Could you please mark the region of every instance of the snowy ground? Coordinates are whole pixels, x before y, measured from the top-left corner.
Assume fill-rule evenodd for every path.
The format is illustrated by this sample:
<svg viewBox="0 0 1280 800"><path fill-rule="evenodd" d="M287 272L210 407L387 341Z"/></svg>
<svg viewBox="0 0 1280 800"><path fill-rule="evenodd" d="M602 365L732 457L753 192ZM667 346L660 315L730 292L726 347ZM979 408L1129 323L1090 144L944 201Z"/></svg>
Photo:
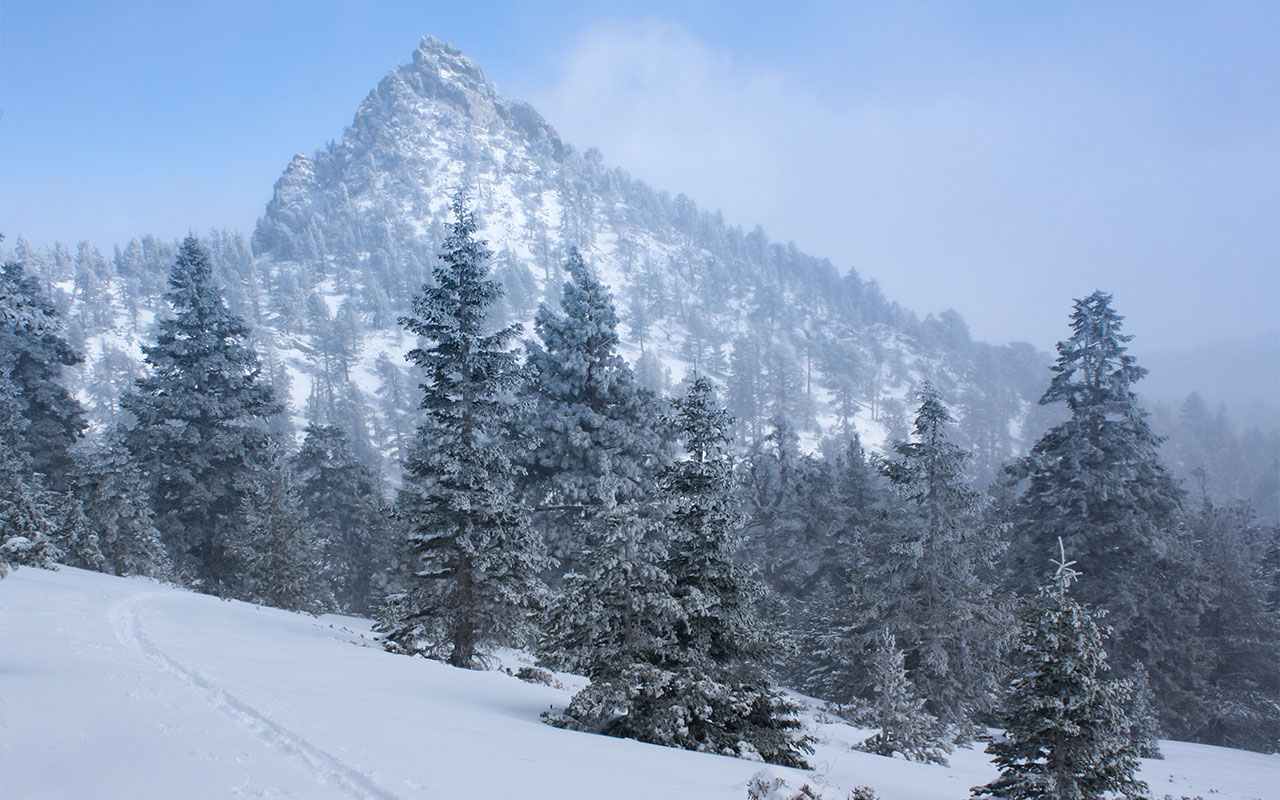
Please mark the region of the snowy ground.
<svg viewBox="0 0 1280 800"><path fill-rule="evenodd" d="M127 798L131 800L240 796L272 798L490 798L742 800L758 764L554 729L538 721L539 711L565 702L571 690L527 684L500 672L470 672L423 660L387 654L370 645L367 621L335 616L314 618L201 596L142 579L120 579L68 568L55 572L24 567L0 583L0 798ZM845 725L817 724L824 741L813 758L826 797L844 799L852 786L869 785L885 800L958 800L994 773L980 751L954 753L949 769L849 751L859 733ZM1164 741L1166 760L1146 762L1143 774L1155 794L1225 800L1280 799L1280 757ZM794 786L816 776L773 767Z"/></svg>

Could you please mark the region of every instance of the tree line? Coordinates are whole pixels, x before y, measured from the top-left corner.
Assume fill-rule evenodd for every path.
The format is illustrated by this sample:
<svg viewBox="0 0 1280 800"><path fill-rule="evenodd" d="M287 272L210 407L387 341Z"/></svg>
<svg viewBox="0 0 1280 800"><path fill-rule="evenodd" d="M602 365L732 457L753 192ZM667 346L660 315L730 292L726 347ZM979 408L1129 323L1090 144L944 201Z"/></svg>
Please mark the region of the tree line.
<svg viewBox="0 0 1280 800"><path fill-rule="evenodd" d="M1046 647L1075 642L1052 663L1077 659L1089 685L1075 685L1122 781L1127 757L1145 752L1155 733L1269 751L1280 734L1275 652L1280 594L1280 535L1239 508L1191 501L1160 462L1159 443L1132 389L1145 372L1126 351L1121 321L1103 292L1078 301L1041 405L1065 407L1065 415L985 493L974 490L945 399L929 386L920 393L913 427L882 456L868 455L852 430L828 438L818 453L802 454L786 416L780 416L742 453L735 424L712 381L692 373L669 402L644 385L620 355L614 300L576 250L568 255L560 309L539 308L532 340L490 313L503 295L462 195L432 277L400 323L418 342L407 354L421 379L420 426L402 437L403 484L394 497L355 452L349 434L319 412L334 401L317 399L300 449L274 424L282 410L242 320L229 312L204 248L190 236L176 254L154 343L143 347L148 370L121 396L119 423L87 438L84 411L61 383L61 370L78 362L49 301L19 263L4 264L0 285L4 378L0 383L0 552L6 565L64 563L121 574L150 574L218 595L300 610L375 613L389 648L476 668L495 645L529 646L550 667L579 672L591 683L547 721L567 727L799 766L810 746L778 678L877 728L866 749L936 760L989 724L1030 720L1010 706L1066 679L1036 673ZM342 370L342 342L324 345L327 369ZM996 756L1010 770L1018 757L1011 744Z"/></svg>

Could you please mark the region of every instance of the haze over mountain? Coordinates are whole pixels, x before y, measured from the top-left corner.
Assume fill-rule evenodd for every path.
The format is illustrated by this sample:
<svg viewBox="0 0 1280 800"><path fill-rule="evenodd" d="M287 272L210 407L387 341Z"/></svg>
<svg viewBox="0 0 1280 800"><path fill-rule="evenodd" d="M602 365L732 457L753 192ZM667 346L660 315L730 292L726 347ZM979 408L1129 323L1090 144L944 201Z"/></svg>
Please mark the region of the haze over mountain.
<svg viewBox="0 0 1280 800"><path fill-rule="evenodd" d="M470 192L506 293L498 319L528 323L539 303L556 304L569 248L578 248L611 288L622 320L623 351L646 386L665 392L694 369L725 385L744 445L760 440L774 422L786 420L812 449L829 432L856 432L872 447L905 436L914 394L927 380L935 385L959 417L961 443L975 453L970 470L985 484L1053 418L1036 403L1047 382L1048 355L1026 344L995 346L972 341L966 322L955 312L921 318L883 295L876 282L770 238L760 227L745 232L682 195L671 197L606 164L599 151L573 148L527 103L506 100L486 81L478 65L451 46L428 36L403 65L386 76L362 104L341 138L313 155L296 155L281 176L249 243L230 233L213 234L209 242L232 307L250 322L273 382L292 405L298 425L310 418L338 421L354 430L363 452L395 478L398 445L412 428L413 403L400 357L409 346L395 322L429 275L444 236L449 198L460 188ZM19 253L43 273L72 322L73 341L89 355L78 386L100 419L115 418L115 400L139 372L137 361L172 255L172 247L156 239L120 247L110 262L85 242L74 258L66 248L40 252L19 240Z"/></svg>

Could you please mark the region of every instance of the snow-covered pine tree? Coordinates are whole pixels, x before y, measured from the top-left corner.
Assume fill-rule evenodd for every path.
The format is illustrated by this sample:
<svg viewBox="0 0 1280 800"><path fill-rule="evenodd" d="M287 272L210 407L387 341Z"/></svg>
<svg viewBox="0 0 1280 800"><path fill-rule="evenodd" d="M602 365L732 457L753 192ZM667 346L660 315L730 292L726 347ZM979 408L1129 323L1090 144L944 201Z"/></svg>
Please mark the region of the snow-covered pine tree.
<svg viewBox="0 0 1280 800"><path fill-rule="evenodd" d="M648 596L657 602L658 619L671 619L673 636L649 640L660 647L622 669L605 673L576 695L563 714L549 719L553 724L674 747L755 758L790 766L803 766L803 754L813 750L795 715L799 708L771 686L755 662L764 654L764 623L754 615L754 601L761 588L734 558L740 539L741 515L736 511L730 429L732 420L719 404L709 380L696 377L685 396L674 401L672 425L685 451L685 458L665 469L662 484L667 497L667 555L660 574L671 581L670 597Z"/></svg>
<svg viewBox="0 0 1280 800"><path fill-rule="evenodd" d="M108 433L102 441L85 446L77 455L77 463L73 479L73 491L83 504L83 512L96 534L106 571L119 576L140 575L158 578L169 578L172 567L162 541L155 514L151 506L148 486L124 442L125 431L117 429Z"/></svg>
<svg viewBox="0 0 1280 800"><path fill-rule="evenodd" d="M1274 752L1280 747L1280 672L1277 668L1277 654L1280 650L1280 616L1268 600L1267 567L1265 560L1269 551L1274 559L1280 544L1280 525L1258 526L1248 506L1217 507L1206 496L1191 520L1206 577L1205 607L1195 642L1209 666L1203 716L1194 740L1222 746Z"/></svg>
<svg viewBox="0 0 1280 800"><path fill-rule="evenodd" d="M494 331L487 328L487 311L502 290L487 277L489 250L476 236L476 222L461 192L453 200L454 221L433 274L436 280L413 301L413 312L400 323L420 341L406 356L424 371L422 408L425 418L408 459L397 514L408 527L397 567L399 587L389 593L380 624L393 648L445 656L452 665L473 669L484 646L519 640L528 630L528 613L544 592L538 573L547 565L541 544L514 492L512 449L507 428L517 412L514 394L521 377L517 355L508 348L521 329L517 324Z"/></svg>
<svg viewBox="0 0 1280 800"><path fill-rule="evenodd" d="M280 411L267 384L260 382L258 356L245 342L249 331L240 319L229 312L219 289L213 282L208 254L193 234L184 240L170 274L166 297L174 316L160 321L155 344L142 348L150 371L120 403L137 418L125 441L150 484L151 502L178 577L202 591L231 597L240 594L247 576L236 554L243 551L242 526L237 514L253 484L249 473L255 464L263 464L269 443L268 420Z"/></svg>
<svg viewBox="0 0 1280 800"><path fill-rule="evenodd" d="M945 754L950 748L945 729L925 708L925 700L918 695L906 672L903 651L899 649L892 633L886 628L877 638L870 671L873 679L873 697L870 720L879 731L858 745L859 749L885 756L900 753L909 760L946 764Z"/></svg>
<svg viewBox="0 0 1280 800"><path fill-rule="evenodd" d="M830 533L819 553L817 570L811 580L812 587L804 602L799 621L800 646L790 670L803 690L851 709L870 699L871 684L866 633L870 626L859 601L867 571L866 557L867 543L885 538L892 530L889 511L900 506L882 475L870 460L856 435L828 442L821 470L824 476L817 485L818 499L825 502Z"/></svg>
<svg viewBox="0 0 1280 800"><path fill-rule="evenodd" d="M413 433L413 425L410 420L414 404L411 399L411 393L405 383L403 370L384 352L375 360L374 370L378 380L377 393L379 397L379 409L381 413L382 427L381 444L390 462L398 468L408 452Z"/></svg>
<svg viewBox="0 0 1280 800"><path fill-rule="evenodd" d="M1115 792L1127 798L1145 798L1148 786L1134 776L1138 768L1137 748L1123 709L1123 685L1105 678L1107 656L1095 614L1070 596L1069 589L1079 574L1061 549L1055 575L1042 585L1025 611L1016 640L1017 671L998 717L1004 732L986 747L1002 774L987 785L973 788L973 796L1018 800L1099 800Z"/></svg>
<svg viewBox="0 0 1280 800"><path fill-rule="evenodd" d="M15 395L15 389L4 373L0 373L0 579L21 564L52 568L61 554L54 542L55 534L54 510L55 496L43 488L40 474L32 472L29 455L16 444L22 441L26 423ZM0 297L0 318L0 325L27 324L21 321L20 309L9 303L9 297Z"/></svg>
<svg viewBox="0 0 1280 800"><path fill-rule="evenodd" d="M650 660L670 629L670 581L660 565L666 551L656 521L656 483L652 477L664 458L657 403L652 394L639 388L630 369L618 353L617 317L610 295L575 248L564 266L569 278L563 287L560 314L541 306L534 321L541 343L528 343L528 403L521 431L536 442L527 452L525 494L547 531L549 547L569 571L548 610L547 629L539 644L547 663L594 677L617 673L639 660Z"/></svg>
<svg viewBox="0 0 1280 800"><path fill-rule="evenodd" d="M912 440L893 443L893 459L881 461L881 470L904 503L898 525L869 542L862 587L867 627L899 631L906 649L909 673L926 701L927 710L963 737L971 731L978 716L991 708L998 694L999 664L1010 619L994 593L999 541L983 520L981 496L970 488L963 474L969 455L948 439L954 420L931 384L922 389Z"/></svg>
<svg viewBox="0 0 1280 800"><path fill-rule="evenodd" d="M259 457L261 461L254 465L237 514L244 530L236 542L234 556L247 573L237 594L243 599L280 608L317 614L334 607L333 596L325 582L328 573L322 568L322 545L314 529L305 518L301 499L293 474L279 445L272 442Z"/></svg>
<svg viewBox="0 0 1280 800"><path fill-rule="evenodd" d="M1134 744L1136 755L1142 758L1155 759L1163 759L1158 742L1158 722L1147 670L1140 662L1132 666L1129 677L1126 681L1124 696L1124 712L1130 726L1129 737Z"/></svg>
<svg viewBox="0 0 1280 800"><path fill-rule="evenodd" d="M798 434L784 418L775 418L746 457L740 483L746 520L743 532L744 550L750 561L759 567L761 579L771 588L789 597L795 597L804 593L814 562L815 528L824 527L813 519L809 491L819 478L812 460L800 452Z"/></svg>
<svg viewBox="0 0 1280 800"><path fill-rule="evenodd" d="M69 345L58 312L34 278L26 274L22 263L10 262L0 265L0 304L8 309L4 316L13 320L0 325L0 371L14 387L13 401L25 423L11 445L28 454L32 471L41 475L46 488L65 493L73 462L69 451L88 425L81 405L64 385L63 369L80 363L84 358Z"/></svg>
<svg viewBox="0 0 1280 800"><path fill-rule="evenodd" d="M373 608L374 576L385 572L389 564L392 530L383 508L384 500L376 475L353 454L346 432L337 426L312 424L307 427L305 440L293 461L306 521L315 531L317 540L322 543L324 568L339 608L348 613L366 614Z"/></svg>
<svg viewBox="0 0 1280 800"><path fill-rule="evenodd" d="M1201 591L1194 583L1194 553L1181 527L1181 491L1162 465L1157 450L1162 439L1152 432L1132 386L1146 374L1124 346L1132 337L1121 332L1122 317L1111 308L1111 294L1096 292L1076 302L1071 318L1072 336L1059 344L1053 379L1040 404L1065 403L1070 417L1041 436L1027 457L1009 468L1011 477L1024 483L1012 513L1011 573L1016 586L1027 592L1042 571L1035 555L1052 550L1060 536L1090 579L1080 590L1083 603L1108 611L1108 621L1114 629L1113 654L1122 671L1135 661L1147 665L1164 732L1190 735L1202 705L1202 671L1195 652L1185 644L1194 633Z"/></svg>
<svg viewBox="0 0 1280 800"><path fill-rule="evenodd" d="M571 250L564 266L569 278L563 286L559 313L540 306L534 321L540 342L528 342L526 393L531 396L520 429L537 443L526 451L522 489L547 535L549 550L566 570L577 568L579 556L586 552L592 528L602 516L647 516L646 506L652 505L655 485L652 477L664 457L659 421L660 410L652 394L638 387L630 368L618 353L617 316L611 296L576 249Z"/></svg>
<svg viewBox="0 0 1280 800"><path fill-rule="evenodd" d="M539 645L543 661L549 666L582 674L596 681L613 680L638 664L655 664L672 644L671 632L680 612L672 597L671 578L661 566L667 551L658 524L635 514L628 504L596 515L586 530L578 570L564 576L559 594L551 600Z"/></svg>
<svg viewBox="0 0 1280 800"><path fill-rule="evenodd" d="M671 548L665 565L674 582L674 595L685 613L677 629L677 644L669 656L672 662L710 673L726 674L747 666L762 655L765 645L762 621L755 617L754 604L762 589L746 566L736 560L744 519L737 506L731 430L733 419L722 407L709 380L699 376L692 381L686 394L673 400L672 426L686 456L665 470L661 483L669 499L667 518Z"/></svg>

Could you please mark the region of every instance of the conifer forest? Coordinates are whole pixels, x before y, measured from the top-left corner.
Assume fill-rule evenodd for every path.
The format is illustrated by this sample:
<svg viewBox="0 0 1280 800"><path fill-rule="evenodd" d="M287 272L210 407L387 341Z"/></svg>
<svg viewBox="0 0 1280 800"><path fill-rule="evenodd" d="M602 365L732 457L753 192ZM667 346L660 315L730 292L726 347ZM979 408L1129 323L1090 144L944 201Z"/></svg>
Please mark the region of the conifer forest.
<svg viewBox="0 0 1280 800"><path fill-rule="evenodd" d="M430 36L371 92L340 139L287 165L254 229L35 246L11 229L0 245L0 577L62 566L171 584L201 594L296 612L368 618L385 658L428 659L467 671L495 671L518 651L529 681L577 675L569 699L541 712L538 725L808 770L816 767L812 707L866 731L856 750L926 764L945 764L962 748L985 751L999 775L966 791L974 797L1072 799L1153 796L1137 772L1169 740L1274 754L1280 743L1280 434L1266 417L1244 420L1189 394L1179 405L1148 401L1123 298L1095 285L1064 298L1057 352L975 340L958 312L920 316L887 297L875 281L652 187L563 140L531 105L505 99L461 51ZM748 797L783 798L783 783L761 780Z"/></svg>

